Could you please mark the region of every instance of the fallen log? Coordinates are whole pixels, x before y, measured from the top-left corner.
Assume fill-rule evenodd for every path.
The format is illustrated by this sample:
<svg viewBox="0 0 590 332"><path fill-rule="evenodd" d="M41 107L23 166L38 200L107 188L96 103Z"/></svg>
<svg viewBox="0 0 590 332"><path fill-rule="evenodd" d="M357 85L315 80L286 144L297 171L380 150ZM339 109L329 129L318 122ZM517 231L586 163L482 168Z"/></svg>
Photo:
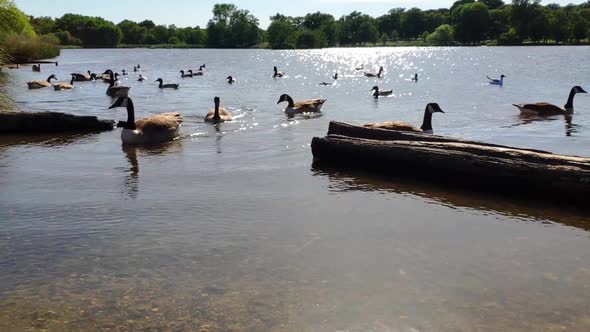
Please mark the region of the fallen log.
<svg viewBox="0 0 590 332"><path fill-rule="evenodd" d="M113 130L114 126L114 121L110 120L101 120L94 116L79 116L65 113L55 112L40 112L36 113L28 112L16 112L10 111L8 112L0 112L0 134L46 133L63 132L95 132Z"/></svg>
<svg viewBox="0 0 590 332"><path fill-rule="evenodd" d="M363 138L377 140L388 140L411 141L444 142L450 142L476 144L483 146L510 148L512 147L502 145L462 139L435 135L416 132L392 130L376 128L369 128L336 121L329 122L328 135L338 135L350 137ZM545 151L533 149L519 149L536 152L549 153Z"/></svg>
<svg viewBox="0 0 590 332"><path fill-rule="evenodd" d="M423 134L414 140L381 140L332 135L323 138L313 137L311 148L316 163L325 163L345 168L353 168L376 169L397 177L411 177L458 187L467 187L482 191L490 191L514 194L524 194L542 198L579 204L585 204L590 193L590 158L557 155L551 153L497 146L448 138L440 139L439 135L436 142ZM395 136L400 133L390 133Z"/></svg>

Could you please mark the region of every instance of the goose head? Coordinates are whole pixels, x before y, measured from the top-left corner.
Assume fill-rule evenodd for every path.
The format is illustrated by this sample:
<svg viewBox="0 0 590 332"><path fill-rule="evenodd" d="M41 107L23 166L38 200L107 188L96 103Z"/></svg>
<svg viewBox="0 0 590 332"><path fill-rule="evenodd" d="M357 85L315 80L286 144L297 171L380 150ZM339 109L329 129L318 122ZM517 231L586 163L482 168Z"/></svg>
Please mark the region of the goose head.
<svg viewBox="0 0 590 332"><path fill-rule="evenodd" d="M106 69L108 70L104 70L106 71L104 72L100 75L104 75L109 74L109 75L113 73L113 71L109 69Z"/></svg>
<svg viewBox="0 0 590 332"><path fill-rule="evenodd" d="M155 80L155 82L158 82L163 83L163 79L161 78L157 78L159 79Z"/></svg>
<svg viewBox="0 0 590 332"><path fill-rule="evenodd" d="M373 96L376 97L380 96L379 95L379 90L378 86L374 86L369 92L373 92Z"/></svg>
<svg viewBox="0 0 590 332"><path fill-rule="evenodd" d="M183 70L178 71L182 74L180 75L184 75L185 73L185 71Z"/></svg>
<svg viewBox="0 0 590 332"><path fill-rule="evenodd" d="M572 92L575 93L587 93L584 89L579 86L576 86L572 88Z"/></svg>
<svg viewBox="0 0 590 332"><path fill-rule="evenodd" d="M192 75L193 75L193 70L191 69L190 68L187 72Z"/></svg>
<svg viewBox="0 0 590 332"><path fill-rule="evenodd" d="M49 76L47 80L49 82L53 79L57 80L57 77L53 74Z"/></svg>
<svg viewBox="0 0 590 332"><path fill-rule="evenodd" d="M119 107L126 107L130 104L128 103L132 100L128 97L120 97L108 108L111 109Z"/></svg>
<svg viewBox="0 0 590 332"><path fill-rule="evenodd" d="M278 104L282 102L289 102L290 96L286 94L282 94L279 99L277 103Z"/></svg>
<svg viewBox="0 0 590 332"><path fill-rule="evenodd" d="M126 71L127 70L123 69L121 70L123 75L125 75Z"/></svg>
<svg viewBox="0 0 590 332"><path fill-rule="evenodd" d="M437 112L444 113L445 113L440 107L437 103L431 103L427 104L426 108L430 114L437 113Z"/></svg>

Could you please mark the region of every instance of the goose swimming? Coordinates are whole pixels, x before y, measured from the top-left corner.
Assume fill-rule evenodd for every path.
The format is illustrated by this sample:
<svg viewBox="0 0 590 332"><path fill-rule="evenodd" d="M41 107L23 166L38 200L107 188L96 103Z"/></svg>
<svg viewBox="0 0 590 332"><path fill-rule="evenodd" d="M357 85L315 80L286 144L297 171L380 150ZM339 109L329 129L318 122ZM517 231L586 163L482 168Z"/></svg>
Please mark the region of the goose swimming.
<svg viewBox="0 0 590 332"><path fill-rule="evenodd" d="M227 79L229 84L232 84L236 82L236 81L235 77L234 79L231 75L226 78Z"/></svg>
<svg viewBox="0 0 590 332"><path fill-rule="evenodd" d="M500 77L500 79L494 79L487 76L485 77L489 80L489 84L492 85L498 85L502 86L503 84L503 80L506 76L502 74Z"/></svg>
<svg viewBox="0 0 590 332"><path fill-rule="evenodd" d="M579 86L574 86L570 91L567 101L563 109L555 105L543 102L536 103L518 104L512 104L520 110L522 114L527 115L547 116L556 115L568 115L573 113L574 111L573 105L574 97L577 93L588 93Z"/></svg>
<svg viewBox="0 0 590 332"><path fill-rule="evenodd" d="M178 83L175 84L171 83L167 84L163 84L163 80L162 78L158 78L155 82L159 82L159 86L157 86L161 89L178 89L179 85Z"/></svg>
<svg viewBox="0 0 590 332"><path fill-rule="evenodd" d="M288 94L284 94L280 96L280 97L277 103L278 104L282 102L288 102L288 106L284 110L287 115L291 115L305 113L320 112L323 105L327 100L325 99L313 99L294 102L292 98Z"/></svg>
<svg viewBox="0 0 590 332"><path fill-rule="evenodd" d="M104 74L108 74L110 78L109 81L109 86L107 89L106 93L108 96L115 97L127 97L130 89L130 87L122 86L116 86L115 83L115 74L113 74L113 71L109 69Z"/></svg>
<svg viewBox="0 0 590 332"><path fill-rule="evenodd" d="M72 75L71 81L68 83L57 83L53 85L55 91L67 90L75 88L74 87L75 75Z"/></svg>
<svg viewBox="0 0 590 332"><path fill-rule="evenodd" d="M388 96L393 94L393 89L389 90L380 90L378 86L374 86L370 91L371 92L373 92L373 97L377 98L381 96Z"/></svg>
<svg viewBox="0 0 590 332"><path fill-rule="evenodd" d="M140 74L138 79L137 81L141 82L147 79L146 77L141 74Z"/></svg>
<svg viewBox="0 0 590 332"><path fill-rule="evenodd" d="M374 77L381 78L381 76L383 72L383 67L380 67L378 72L377 74L366 72L364 74L365 77Z"/></svg>
<svg viewBox="0 0 590 332"><path fill-rule="evenodd" d="M135 121L135 115L133 102L131 98L127 97L119 97L116 102L108 108L111 109L118 107L123 107L127 109L127 120L123 125L123 129L121 133L121 139L124 144L147 144L160 143L173 140L178 136L180 127L183 120L181 113L176 112L162 113L154 115Z"/></svg>
<svg viewBox="0 0 590 332"><path fill-rule="evenodd" d="M273 77L278 78L276 77L281 78L286 74L284 72L280 71L278 71L278 69L275 65L273 69L274 72Z"/></svg>
<svg viewBox="0 0 590 332"><path fill-rule="evenodd" d="M192 70L189 70L185 75L185 71L184 70L180 70L181 78L191 78L193 77L193 73Z"/></svg>
<svg viewBox="0 0 590 332"><path fill-rule="evenodd" d="M36 72L40 72L41 70L41 64L33 64L32 69L32 71Z"/></svg>
<svg viewBox="0 0 590 332"><path fill-rule="evenodd" d="M445 113L439 106L437 103L428 103L425 108L423 122L420 128L418 128L408 123L401 121L390 121L379 123L373 123L365 124L364 127L380 129L396 130L400 131L404 131L421 132L429 134L433 134L432 123L432 114L438 112Z"/></svg>
<svg viewBox="0 0 590 332"><path fill-rule="evenodd" d="M207 122L216 123L230 121L233 119L233 116L231 112L230 112L226 109L222 107L220 107L220 98L218 97L214 97L214 102L215 108L207 113L204 120Z"/></svg>
<svg viewBox="0 0 590 332"><path fill-rule="evenodd" d="M51 80L53 79L57 79L55 75L51 74L47 79L48 80L34 80L27 82L27 85L29 89L38 89L48 87L52 86L51 85Z"/></svg>

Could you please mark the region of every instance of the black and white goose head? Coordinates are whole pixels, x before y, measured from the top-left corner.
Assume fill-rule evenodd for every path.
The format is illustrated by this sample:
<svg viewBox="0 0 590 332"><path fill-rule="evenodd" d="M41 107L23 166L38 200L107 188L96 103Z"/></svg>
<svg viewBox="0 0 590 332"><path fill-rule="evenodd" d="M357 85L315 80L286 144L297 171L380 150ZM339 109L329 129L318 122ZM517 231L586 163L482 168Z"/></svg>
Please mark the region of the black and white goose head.
<svg viewBox="0 0 590 332"><path fill-rule="evenodd" d="M108 108L111 109L120 107L125 108L126 108L132 103L131 98L127 97L120 97Z"/></svg>
<svg viewBox="0 0 590 332"><path fill-rule="evenodd" d="M587 93L582 87L578 86L574 86L572 89L572 91L574 94L581 93Z"/></svg>
<svg viewBox="0 0 590 332"><path fill-rule="evenodd" d="M292 103L292 99L289 95L285 94L282 94L279 99L277 103L278 104L282 103L283 102L287 102L291 104Z"/></svg>
<svg viewBox="0 0 590 332"><path fill-rule="evenodd" d="M380 96L379 95L379 90L378 86L374 86L369 92L373 92L373 96L376 97Z"/></svg>
<svg viewBox="0 0 590 332"><path fill-rule="evenodd" d="M424 133L433 134L432 121L432 114L437 113L445 113L440 107L437 103L428 103L425 109L423 122L421 127L420 128Z"/></svg>

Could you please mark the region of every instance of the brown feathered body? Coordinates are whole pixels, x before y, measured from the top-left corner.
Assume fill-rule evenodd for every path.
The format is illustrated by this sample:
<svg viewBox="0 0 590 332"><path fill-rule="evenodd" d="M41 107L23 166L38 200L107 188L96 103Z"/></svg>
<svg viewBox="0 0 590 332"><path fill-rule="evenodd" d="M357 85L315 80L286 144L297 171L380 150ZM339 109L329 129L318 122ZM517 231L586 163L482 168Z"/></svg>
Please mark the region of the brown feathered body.
<svg viewBox="0 0 590 332"><path fill-rule="evenodd" d="M387 122L365 124L364 127L366 127L376 129L398 130L400 131L423 132L423 130L417 127L406 122L400 121L385 121Z"/></svg>
<svg viewBox="0 0 590 332"><path fill-rule="evenodd" d="M205 117L205 121L208 122L223 122L230 121L234 118L233 117L232 113L227 110L226 108L220 107L219 110L219 118L217 119L214 118L215 114L215 109L213 109L209 110Z"/></svg>
<svg viewBox="0 0 590 332"><path fill-rule="evenodd" d="M123 129L121 135L122 142L125 144L146 144L167 142L175 139L178 135L183 118L181 114L177 112L171 112L167 113L163 113L140 119L135 122L135 129Z"/></svg>

